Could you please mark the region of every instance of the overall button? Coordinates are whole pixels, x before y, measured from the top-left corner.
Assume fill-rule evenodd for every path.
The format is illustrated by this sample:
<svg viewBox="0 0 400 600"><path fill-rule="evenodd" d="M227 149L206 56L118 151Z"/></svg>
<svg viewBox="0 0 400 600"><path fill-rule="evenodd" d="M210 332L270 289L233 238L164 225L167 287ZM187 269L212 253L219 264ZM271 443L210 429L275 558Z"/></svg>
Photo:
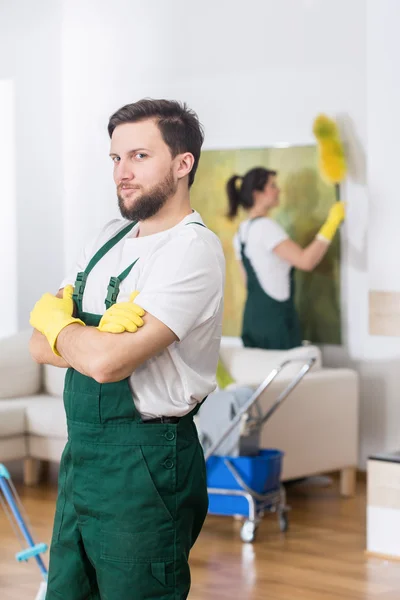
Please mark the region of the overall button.
<svg viewBox="0 0 400 600"><path fill-rule="evenodd" d="M174 466L174 462L172 460L168 459L164 461L164 467L167 469L172 469Z"/></svg>
<svg viewBox="0 0 400 600"><path fill-rule="evenodd" d="M175 439L175 435L173 431L167 431L165 434L165 438L169 441L171 441Z"/></svg>

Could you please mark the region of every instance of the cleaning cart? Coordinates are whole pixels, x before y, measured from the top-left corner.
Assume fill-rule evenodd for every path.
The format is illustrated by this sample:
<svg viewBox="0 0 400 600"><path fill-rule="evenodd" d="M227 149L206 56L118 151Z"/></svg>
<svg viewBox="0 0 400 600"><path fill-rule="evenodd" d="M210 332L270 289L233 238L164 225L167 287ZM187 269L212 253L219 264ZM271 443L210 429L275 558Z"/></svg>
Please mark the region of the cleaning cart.
<svg viewBox="0 0 400 600"><path fill-rule="evenodd" d="M219 412L225 413L225 421L230 420L224 428L215 422L215 403L210 402L211 398L204 405L208 412L200 409L200 438L205 455L209 498L209 514L240 516L245 519L241 529L241 538L244 543L254 541L259 523L266 511L277 513L281 531L285 532L288 527L288 509L284 487L280 482L283 454L279 449L260 449L260 435L263 426L310 370L316 361L315 356L304 359L299 358L287 360L275 368L255 391L250 388L239 388L220 392ZM300 369L264 415L258 401L261 395L290 363L303 363Z"/></svg>
<svg viewBox="0 0 400 600"><path fill-rule="evenodd" d="M47 569L44 563L41 555L46 552L48 548L46 544L35 544L29 529L29 521L21 502L18 494L13 484L8 471L4 465L0 464L0 502L23 548L15 557L18 562L22 562L27 561L31 558L35 559L40 571L42 578L41 584L35 600L45 600L47 585Z"/></svg>

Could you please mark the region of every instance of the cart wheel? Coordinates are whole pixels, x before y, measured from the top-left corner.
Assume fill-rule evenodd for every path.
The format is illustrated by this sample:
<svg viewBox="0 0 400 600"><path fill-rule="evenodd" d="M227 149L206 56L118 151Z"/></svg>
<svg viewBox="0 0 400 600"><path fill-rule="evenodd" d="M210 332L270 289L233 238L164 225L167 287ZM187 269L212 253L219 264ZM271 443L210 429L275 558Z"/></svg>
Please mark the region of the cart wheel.
<svg viewBox="0 0 400 600"><path fill-rule="evenodd" d="M288 530L289 524L288 515L286 511L279 513L279 523L280 531L284 533Z"/></svg>
<svg viewBox="0 0 400 600"><path fill-rule="evenodd" d="M241 530L240 537L241 535L241 540L246 543L249 543L254 541L256 535L257 527L256 523L254 521L246 520L243 524Z"/></svg>

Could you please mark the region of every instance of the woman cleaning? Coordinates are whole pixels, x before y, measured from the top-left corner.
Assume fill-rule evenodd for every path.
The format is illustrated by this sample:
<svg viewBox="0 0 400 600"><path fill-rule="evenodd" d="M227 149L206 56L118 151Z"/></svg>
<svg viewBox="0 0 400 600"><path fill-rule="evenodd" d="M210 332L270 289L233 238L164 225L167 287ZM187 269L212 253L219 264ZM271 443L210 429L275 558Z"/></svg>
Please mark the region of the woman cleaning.
<svg viewBox="0 0 400 600"><path fill-rule="evenodd" d="M229 203L228 218L232 219L236 217L239 207L243 207L250 217L241 224L233 242L237 258L240 261L247 290L247 297L243 316L242 339L244 346L267 349L289 349L301 345L302 339L299 320L294 303L294 268L309 272L317 266L325 255L333 238L345 215L344 202L336 202L331 208L324 224L312 242L305 249L293 241L279 224L268 216L271 210L278 205L280 192L277 182L277 172L260 167L249 170L243 177L234 174L227 182L227 191Z"/></svg>

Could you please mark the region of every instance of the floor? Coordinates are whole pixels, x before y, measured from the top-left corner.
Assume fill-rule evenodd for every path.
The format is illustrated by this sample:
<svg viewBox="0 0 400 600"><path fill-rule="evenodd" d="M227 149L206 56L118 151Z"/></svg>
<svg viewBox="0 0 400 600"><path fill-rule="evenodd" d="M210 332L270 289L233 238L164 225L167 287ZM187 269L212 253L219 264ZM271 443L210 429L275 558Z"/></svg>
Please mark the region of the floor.
<svg viewBox="0 0 400 600"><path fill-rule="evenodd" d="M324 478L289 486L288 501L292 508L290 515L290 530L285 534L280 533L275 515L267 515L260 526L255 544L243 544L240 539L240 522L229 518L209 516L199 540L193 551L191 561L193 582L190 600L373 600L400 600L400 563L368 558L364 555L365 541L365 483L359 480L356 498L340 499L337 482ZM41 580L35 564L18 564L13 557L20 548L10 525L0 509L0 600L34 600ZM37 488L19 487L19 492L35 533L35 540L48 542L50 538L56 491L54 482Z"/></svg>

